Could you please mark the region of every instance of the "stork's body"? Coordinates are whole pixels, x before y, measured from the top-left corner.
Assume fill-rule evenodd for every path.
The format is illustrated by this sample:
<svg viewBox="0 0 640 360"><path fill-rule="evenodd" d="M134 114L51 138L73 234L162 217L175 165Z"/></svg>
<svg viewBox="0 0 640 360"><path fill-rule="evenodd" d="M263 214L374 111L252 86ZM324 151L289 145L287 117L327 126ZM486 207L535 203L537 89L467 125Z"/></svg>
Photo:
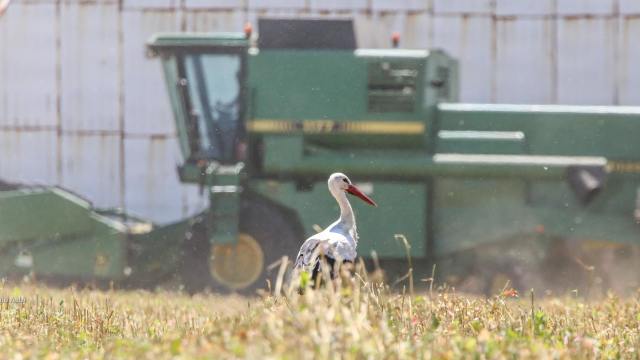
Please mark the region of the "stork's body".
<svg viewBox="0 0 640 360"><path fill-rule="evenodd" d="M359 197L369 204L376 206L374 202L353 185L346 175L339 173L333 173L328 180L328 187L330 192L336 200L340 209L340 218L319 233L314 235L304 241L296 258L295 266L296 270L304 270L312 272L312 278L315 278L320 270L320 259L323 255L329 265L333 265L336 261L353 262L357 255L357 243L358 237L355 216L346 195L348 193Z"/></svg>

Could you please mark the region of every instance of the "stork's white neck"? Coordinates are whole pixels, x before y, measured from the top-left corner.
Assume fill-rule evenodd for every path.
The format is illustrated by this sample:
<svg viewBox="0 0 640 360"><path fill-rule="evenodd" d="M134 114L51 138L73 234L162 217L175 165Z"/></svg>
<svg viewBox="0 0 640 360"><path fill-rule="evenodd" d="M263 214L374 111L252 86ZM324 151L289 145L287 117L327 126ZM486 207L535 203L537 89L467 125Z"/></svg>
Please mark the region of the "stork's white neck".
<svg viewBox="0 0 640 360"><path fill-rule="evenodd" d="M331 189L330 191L338 203L340 210L340 217L339 222L344 223L347 228L355 228L355 217L351 206L347 198L346 192L342 190L337 190Z"/></svg>

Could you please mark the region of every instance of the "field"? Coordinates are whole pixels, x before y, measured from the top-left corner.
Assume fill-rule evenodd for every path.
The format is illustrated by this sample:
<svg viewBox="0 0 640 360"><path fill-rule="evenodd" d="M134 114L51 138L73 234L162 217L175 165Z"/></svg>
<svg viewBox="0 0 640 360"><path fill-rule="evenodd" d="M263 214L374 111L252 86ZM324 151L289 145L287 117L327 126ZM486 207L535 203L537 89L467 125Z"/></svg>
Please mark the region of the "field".
<svg viewBox="0 0 640 360"><path fill-rule="evenodd" d="M134 291L49 288L32 284L3 284L0 293L0 352L3 358L113 358L134 357L140 359L185 358L279 358L283 359L334 358L356 359L373 358L640 358L640 293L623 299L610 295L599 300L588 301L575 297L538 300L535 294L527 293L517 297L510 291L488 298L457 294L454 289L446 288L420 290L411 295L408 285L395 292L380 284L375 285L364 276L345 280L339 286L307 291L301 296L290 287L278 297L267 293L259 297L221 296L207 294L191 296L178 291Z"/></svg>

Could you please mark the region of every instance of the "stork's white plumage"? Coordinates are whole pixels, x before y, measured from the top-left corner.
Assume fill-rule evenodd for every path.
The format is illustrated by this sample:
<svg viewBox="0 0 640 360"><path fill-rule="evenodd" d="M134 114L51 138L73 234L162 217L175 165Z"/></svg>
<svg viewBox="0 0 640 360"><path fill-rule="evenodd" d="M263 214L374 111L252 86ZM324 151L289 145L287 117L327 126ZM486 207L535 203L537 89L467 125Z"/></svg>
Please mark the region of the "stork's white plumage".
<svg viewBox="0 0 640 360"><path fill-rule="evenodd" d="M329 177L328 186L330 192L338 203L340 210L340 218L325 229L307 239L302 245L295 262L295 270L305 270L311 272L314 280L320 270L320 257L324 256L331 266L335 261L353 262L357 255L356 251L358 238L355 217L351 206L345 194L350 194L358 197L371 205L376 206L375 202L353 185L347 176L341 173L334 173Z"/></svg>

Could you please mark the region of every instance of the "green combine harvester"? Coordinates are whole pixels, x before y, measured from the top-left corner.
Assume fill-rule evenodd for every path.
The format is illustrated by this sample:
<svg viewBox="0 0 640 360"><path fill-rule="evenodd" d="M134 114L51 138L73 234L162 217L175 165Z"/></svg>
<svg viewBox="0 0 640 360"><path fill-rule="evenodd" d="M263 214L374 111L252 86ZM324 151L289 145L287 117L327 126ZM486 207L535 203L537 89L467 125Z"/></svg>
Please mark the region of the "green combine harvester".
<svg viewBox="0 0 640 360"><path fill-rule="evenodd" d="M266 286L278 270L272 265L284 256L294 257L302 241L337 217L337 206L325 187L328 174L343 171L379 203L378 209L355 204L360 236L358 251L365 260L376 256L389 272L405 272L407 251L395 234L403 234L409 241L416 279L430 276L435 263L437 279L473 291L491 293L505 286L557 290L638 286L640 231L640 107L458 104L458 63L440 50L357 49L351 21L260 19L257 41L248 33L158 34L148 42L148 52L161 59L184 162L177 169L182 182L199 184L211 205L201 214L164 227L114 211L97 211L86 201L58 188L13 188L0 192L0 274L34 274L43 278L113 282L127 286L155 286L177 272L188 291L229 289L249 293Z"/></svg>

